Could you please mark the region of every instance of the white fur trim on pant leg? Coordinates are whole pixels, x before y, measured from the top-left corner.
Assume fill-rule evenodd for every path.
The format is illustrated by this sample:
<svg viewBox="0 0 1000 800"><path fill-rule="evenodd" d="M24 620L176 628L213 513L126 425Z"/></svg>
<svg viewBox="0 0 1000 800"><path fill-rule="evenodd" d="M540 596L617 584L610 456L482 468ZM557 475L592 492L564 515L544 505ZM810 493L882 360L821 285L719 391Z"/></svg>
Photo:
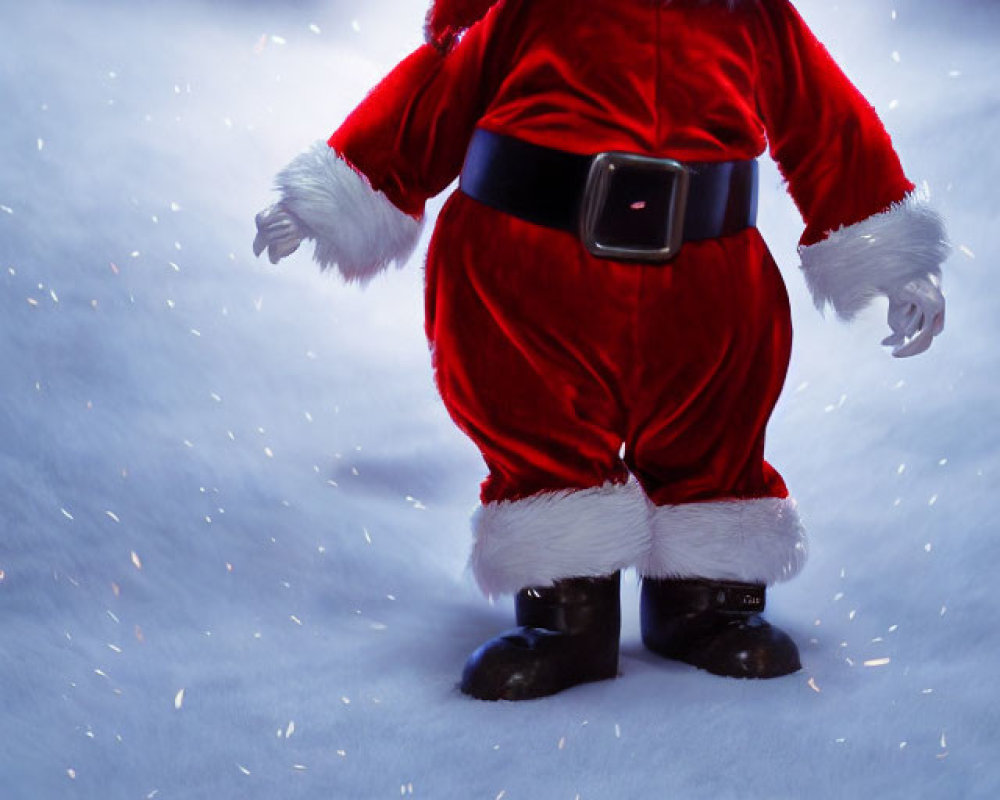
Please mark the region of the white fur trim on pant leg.
<svg viewBox="0 0 1000 800"><path fill-rule="evenodd" d="M822 311L829 302L841 319L850 320L876 296L885 295L889 289L902 286L916 278L939 278L942 264L949 252L943 221L928 204L925 195L914 192L887 210L859 222L830 232L824 240L799 249L803 273L816 306Z"/></svg>
<svg viewBox="0 0 1000 800"><path fill-rule="evenodd" d="M632 481L624 485L608 484L590 489L542 493L524 499L491 503L482 506L473 517L475 541L469 564L481 589L488 595L510 594L529 586L548 586L557 580L573 577L599 577L635 564L650 547L649 515L651 506L637 483Z"/></svg>
<svg viewBox="0 0 1000 800"><path fill-rule="evenodd" d="M401 266L411 254L420 234L422 223L398 209L383 193L372 188L366 179L324 142L320 141L294 159L276 176L276 187L282 194L282 204L303 224L311 239L316 240L315 259L324 270L335 264L346 280L365 283L393 262Z"/></svg>
<svg viewBox="0 0 1000 800"><path fill-rule="evenodd" d="M656 578L695 578L769 584L789 579L800 571L807 557L806 537L793 500L778 498L738 499L656 507L652 515L652 544L646 556L637 566L641 576Z"/></svg>

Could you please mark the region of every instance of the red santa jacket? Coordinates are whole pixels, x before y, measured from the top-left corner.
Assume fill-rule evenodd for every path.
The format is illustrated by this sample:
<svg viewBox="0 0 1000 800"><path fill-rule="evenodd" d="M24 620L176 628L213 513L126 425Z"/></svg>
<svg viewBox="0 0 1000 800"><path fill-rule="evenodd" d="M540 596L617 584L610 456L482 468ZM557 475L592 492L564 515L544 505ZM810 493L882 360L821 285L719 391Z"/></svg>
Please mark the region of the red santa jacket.
<svg viewBox="0 0 1000 800"><path fill-rule="evenodd" d="M545 146L583 154L619 150L689 161L720 161L754 158L769 148L804 219L802 263L818 306L830 301L842 316L850 317L885 286L939 271L943 234L939 219L916 200L882 123L787 0L501 0L447 49L424 45L404 60L372 91L328 141L329 148L306 155L278 177L287 202L318 241L317 257L324 265L336 261L348 277L364 279L387 262L407 256L418 231L407 219L394 219L394 209L419 219L427 199L446 188L460 172L468 140L476 126ZM350 165L388 208L343 187L351 176L329 176L331 158ZM331 228L330 213L342 220L344 206L361 203L355 221L371 235L343 244L344 230ZM320 186L322 198L302 188Z"/></svg>
<svg viewBox="0 0 1000 800"><path fill-rule="evenodd" d="M407 214L420 215L425 199L443 190L458 174L470 135L476 126L550 147L586 154L615 149L694 162L755 158L769 146L807 223L802 244L814 244L828 231L857 222L901 200L912 188L874 111L844 75L788 2L781 0L744 3L731 10L726 3L683 2L655 3L639 0L502 0L444 56L430 45L420 48L391 73L330 139L329 143Z"/></svg>

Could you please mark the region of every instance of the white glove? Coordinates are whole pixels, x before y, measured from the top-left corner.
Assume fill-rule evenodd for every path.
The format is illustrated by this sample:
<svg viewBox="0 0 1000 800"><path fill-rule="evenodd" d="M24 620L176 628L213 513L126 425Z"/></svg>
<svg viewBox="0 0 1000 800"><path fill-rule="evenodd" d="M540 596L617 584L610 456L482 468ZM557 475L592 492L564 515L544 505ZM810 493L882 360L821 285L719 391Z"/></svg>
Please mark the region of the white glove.
<svg viewBox="0 0 1000 800"><path fill-rule="evenodd" d="M257 234L253 243L254 254L259 257L266 248L271 264L277 264L279 260L295 252L303 241L309 235L301 221L280 202L273 205L256 215Z"/></svg>
<svg viewBox="0 0 1000 800"><path fill-rule="evenodd" d="M883 345L893 347L892 356L899 358L916 355L925 351L930 347L933 337L941 333L944 327L945 299L937 283L930 278L917 278L900 287L887 291L889 302L888 323L893 333L882 341Z"/></svg>

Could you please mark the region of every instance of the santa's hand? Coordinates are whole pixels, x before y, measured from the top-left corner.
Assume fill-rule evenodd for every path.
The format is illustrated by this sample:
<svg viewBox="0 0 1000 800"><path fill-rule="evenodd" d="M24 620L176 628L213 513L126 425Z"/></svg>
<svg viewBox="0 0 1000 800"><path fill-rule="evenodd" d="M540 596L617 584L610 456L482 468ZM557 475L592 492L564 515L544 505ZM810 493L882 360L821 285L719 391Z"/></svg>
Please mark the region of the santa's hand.
<svg viewBox="0 0 1000 800"><path fill-rule="evenodd" d="M257 234L253 243L254 254L259 257L266 248L271 264L277 264L279 260L296 251L302 242L308 235L301 222L279 202L256 215Z"/></svg>
<svg viewBox="0 0 1000 800"><path fill-rule="evenodd" d="M888 323L893 332L881 344L893 347L892 356L900 358L916 355L925 351L930 347L933 337L942 332L944 326L945 308L945 299L937 283L929 278L917 278L900 287L886 291L889 299Z"/></svg>

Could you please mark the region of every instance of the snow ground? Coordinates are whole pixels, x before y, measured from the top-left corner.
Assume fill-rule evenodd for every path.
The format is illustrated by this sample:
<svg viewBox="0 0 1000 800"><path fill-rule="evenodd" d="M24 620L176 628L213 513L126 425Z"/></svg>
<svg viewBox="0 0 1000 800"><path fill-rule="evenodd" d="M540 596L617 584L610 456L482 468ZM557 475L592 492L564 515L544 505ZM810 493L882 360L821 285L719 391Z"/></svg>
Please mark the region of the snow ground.
<svg viewBox="0 0 1000 800"><path fill-rule="evenodd" d="M621 679L527 704L482 704L454 688L466 653L510 622L510 603L486 604L463 569L481 464L435 399L422 332L419 263L359 291L317 274L303 253L276 269L251 257L252 215L269 201L269 177L298 150L328 133L382 72L419 40L422 2L174 3L41 1L4 5L0 37L0 153L0 359L4 383L0 404L0 680L0 797L5 798L603 798L994 798L1000 795L997 674L1000 634L992 613L998 566L998 335L991 267L999 260L997 50L1000 10L988 3L911 0L800 0L799 8L884 116L913 178L928 181L957 247L946 271L949 330L918 360L894 361L876 344L884 334L881 308L849 328L816 315L794 266L797 215L770 169L763 185L762 226L788 280L797 327L795 360L770 436L770 455L796 494L811 532L813 558L800 578L771 592L770 615L803 644L804 672L764 684L723 680L657 660L638 645L635 578L626 581Z"/></svg>

